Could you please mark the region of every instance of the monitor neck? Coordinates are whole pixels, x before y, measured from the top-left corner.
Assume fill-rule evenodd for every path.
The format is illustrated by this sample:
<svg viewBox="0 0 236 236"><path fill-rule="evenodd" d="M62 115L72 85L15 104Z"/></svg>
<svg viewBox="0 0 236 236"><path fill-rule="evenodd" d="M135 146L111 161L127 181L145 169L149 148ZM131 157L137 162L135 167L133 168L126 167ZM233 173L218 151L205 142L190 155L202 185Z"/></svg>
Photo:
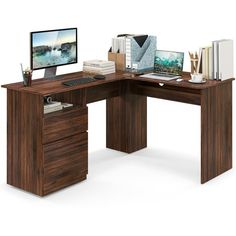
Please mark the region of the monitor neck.
<svg viewBox="0 0 236 236"><path fill-rule="evenodd" d="M46 79L55 79L56 75L56 73L57 67L55 66L56 67L45 68L44 77Z"/></svg>

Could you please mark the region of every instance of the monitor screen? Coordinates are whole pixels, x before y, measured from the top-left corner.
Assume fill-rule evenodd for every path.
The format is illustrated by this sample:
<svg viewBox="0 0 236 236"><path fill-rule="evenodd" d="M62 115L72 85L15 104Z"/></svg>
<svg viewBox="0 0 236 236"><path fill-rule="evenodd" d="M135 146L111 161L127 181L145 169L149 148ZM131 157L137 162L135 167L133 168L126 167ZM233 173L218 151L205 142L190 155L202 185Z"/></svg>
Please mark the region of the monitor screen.
<svg viewBox="0 0 236 236"><path fill-rule="evenodd" d="M176 75L181 75L183 69L184 53L182 52L167 51L161 50L156 50L154 65L154 71L161 73L166 73Z"/></svg>
<svg viewBox="0 0 236 236"><path fill-rule="evenodd" d="M31 32L31 69L34 70L70 64L77 63L77 28L68 28L66 29L51 30L45 31Z"/></svg>

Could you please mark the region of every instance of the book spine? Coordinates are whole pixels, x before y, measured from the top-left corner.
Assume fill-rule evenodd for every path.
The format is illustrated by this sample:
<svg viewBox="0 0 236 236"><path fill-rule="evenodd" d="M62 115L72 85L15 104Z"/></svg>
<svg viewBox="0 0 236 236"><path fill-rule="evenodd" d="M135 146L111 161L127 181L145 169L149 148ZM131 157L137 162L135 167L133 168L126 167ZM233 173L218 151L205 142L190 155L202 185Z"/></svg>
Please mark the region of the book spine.
<svg viewBox="0 0 236 236"><path fill-rule="evenodd" d="M212 61L212 47L209 47L208 53L209 63L208 62L209 70L209 79L213 79L212 74L213 76L212 66L213 62Z"/></svg>
<svg viewBox="0 0 236 236"><path fill-rule="evenodd" d="M204 78L206 78L206 50L204 47L202 50L202 73Z"/></svg>
<svg viewBox="0 0 236 236"><path fill-rule="evenodd" d="M216 49L216 56L217 64L216 75L216 79L219 80L220 78L220 77L219 70L220 72L219 63L219 56L220 58L219 51L219 42L217 42Z"/></svg>
<svg viewBox="0 0 236 236"><path fill-rule="evenodd" d="M206 77L204 78L209 79L209 49L207 46L205 49L205 65Z"/></svg>
<svg viewBox="0 0 236 236"><path fill-rule="evenodd" d="M202 48L199 48L199 58L197 66L197 73L198 73L202 72L200 70L202 62Z"/></svg>
<svg viewBox="0 0 236 236"><path fill-rule="evenodd" d="M112 38L112 51L113 53L117 53L119 49L119 39L117 38Z"/></svg>
<svg viewBox="0 0 236 236"><path fill-rule="evenodd" d="M119 42L119 53L123 54L127 53L125 51L125 37L120 37L118 38Z"/></svg>
<svg viewBox="0 0 236 236"><path fill-rule="evenodd" d="M213 60L213 79L215 79L216 81L217 77L218 73L217 74L218 68L218 63L217 65L218 61L217 57L218 59L217 46L217 42L215 41L213 41L212 46L212 52L213 56L212 54Z"/></svg>
<svg viewBox="0 0 236 236"><path fill-rule="evenodd" d="M214 59L214 44L212 41L212 78L214 81L215 77L215 72Z"/></svg>
<svg viewBox="0 0 236 236"><path fill-rule="evenodd" d="M131 40L130 38L126 38L126 48L125 46L126 54L126 67L127 69L131 69L131 55L132 57L131 52Z"/></svg>

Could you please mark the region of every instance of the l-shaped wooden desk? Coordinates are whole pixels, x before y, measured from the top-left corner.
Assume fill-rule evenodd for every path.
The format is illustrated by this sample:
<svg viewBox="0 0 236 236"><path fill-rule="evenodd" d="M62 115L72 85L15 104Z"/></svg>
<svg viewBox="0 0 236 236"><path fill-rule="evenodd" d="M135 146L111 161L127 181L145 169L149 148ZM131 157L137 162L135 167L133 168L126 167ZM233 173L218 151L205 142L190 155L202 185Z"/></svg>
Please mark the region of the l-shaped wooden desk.
<svg viewBox="0 0 236 236"><path fill-rule="evenodd" d="M187 81L190 77L188 72L183 74L184 81L180 82L172 81L164 81L138 77L134 77L124 72L119 72L107 75L105 80L101 80L73 87L65 87L61 82L83 77L82 71L58 76L58 80L49 80L41 79L33 80L32 87L23 87L22 82L1 86L7 89L7 183L19 188L42 196L85 179L88 172L88 111L87 104L101 100L106 99L106 147L128 153L134 152L147 146L147 96L192 104L201 106L201 183L204 183L226 171L232 168L232 79L220 82L210 80L203 84L192 84ZM47 114L43 112L44 96L51 96L58 101L73 103L74 107Z"/></svg>

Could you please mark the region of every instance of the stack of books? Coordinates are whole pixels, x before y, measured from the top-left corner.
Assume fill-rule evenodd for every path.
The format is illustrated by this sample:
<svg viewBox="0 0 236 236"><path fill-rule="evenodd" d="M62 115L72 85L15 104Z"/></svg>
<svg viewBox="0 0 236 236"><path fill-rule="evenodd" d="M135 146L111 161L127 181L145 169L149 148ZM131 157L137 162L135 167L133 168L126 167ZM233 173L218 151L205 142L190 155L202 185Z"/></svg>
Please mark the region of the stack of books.
<svg viewBox="0 0 236 236"><path fill-rule="evenodd" d="M95 60L88 60L83 62L83 71L89 73L96 74L107 75L105 74L115 73L116 69L115 68L115 62L113 61Z"/></svg>
<svg viewBox="0 0 236 236"><path fill-rule="evenodd" d="M205 79L225 80L234 77L233 66L233 40L228 39L225 39L221 40L216 40L212 42L212 46L204 47L200 48L199 53L199 61L197 69L197 73L198 73L202 72Z"/></svg>
<svg viewBox="0 0 236 236"><path fill-rule="evenodd" d="M53 101L49 103L45 103L44 106L44 114L50 113L53 112L63 110L61 109L71 107L74 105L72 104L66 103L62 103L57 101Z"/></svg>

